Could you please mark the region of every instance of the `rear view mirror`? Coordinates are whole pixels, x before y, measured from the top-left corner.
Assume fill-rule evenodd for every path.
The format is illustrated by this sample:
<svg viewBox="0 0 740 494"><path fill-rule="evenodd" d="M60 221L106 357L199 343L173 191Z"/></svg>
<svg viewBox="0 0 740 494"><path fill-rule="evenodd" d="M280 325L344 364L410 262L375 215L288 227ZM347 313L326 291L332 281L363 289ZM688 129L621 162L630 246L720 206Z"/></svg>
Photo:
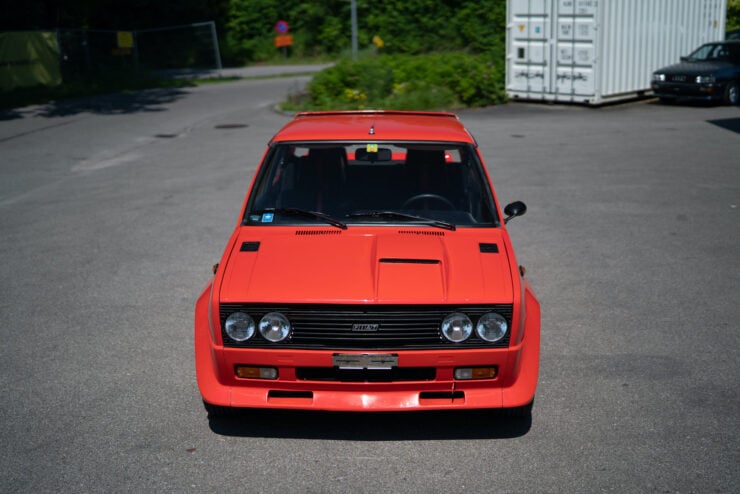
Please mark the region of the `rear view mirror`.
<svg viewBox="0 0 740 494"><path fill-rule="evenodd" d="M392 157L391 149L387 148L378 148L377 152L369 152L364 148L358 148L355 153L355 159L359 161L367 161L371 162L384 161L391 161Z"/></svg>
<svg viewBox="0 0 740 494"><path fill-rule="evenodd" d="M526 205L520 201L516 201L509 204L505 207L504 212L506 216L503 223L508 223L509 220L515 217L520 216L526 213L527 209Z"/></svg>

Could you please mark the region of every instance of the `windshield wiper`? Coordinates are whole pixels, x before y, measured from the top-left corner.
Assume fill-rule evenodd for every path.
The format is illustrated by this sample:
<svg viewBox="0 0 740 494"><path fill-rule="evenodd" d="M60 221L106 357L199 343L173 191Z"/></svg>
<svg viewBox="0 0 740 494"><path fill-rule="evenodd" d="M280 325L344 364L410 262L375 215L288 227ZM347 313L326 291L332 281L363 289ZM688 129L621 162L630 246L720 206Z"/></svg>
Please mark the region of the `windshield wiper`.
<svg viewBox="0 0 740 494"><path fill-rule="evenodd" d="M306 210L298 208L270 208L260 212L257 214L272 213L290 216L300 216L320 220L343 230L348 229L347 225L343 222L326 214L315 211Z"/></svg>
<svg viewBox="0 0 740 494"><path fill-rule="evenodd" d="M455 231L456 225L446 222L409 214L393 211L363 211L347 214L346 218L376 218L393 219L413 221L417 221L427 225L434 226L440 228Z"/></svg>

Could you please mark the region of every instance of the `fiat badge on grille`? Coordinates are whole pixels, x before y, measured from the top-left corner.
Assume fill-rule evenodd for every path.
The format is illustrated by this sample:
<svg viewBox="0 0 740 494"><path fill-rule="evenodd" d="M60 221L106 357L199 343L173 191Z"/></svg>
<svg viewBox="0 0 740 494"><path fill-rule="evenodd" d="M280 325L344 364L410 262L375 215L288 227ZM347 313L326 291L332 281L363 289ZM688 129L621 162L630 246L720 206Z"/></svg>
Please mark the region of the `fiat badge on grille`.
<svg viewBox="0 0 740 494"><path fill-rule="evenodd" d="M380 325L376 323L356 323L352 325L352 332L374 332L379 330Z"/></svg>

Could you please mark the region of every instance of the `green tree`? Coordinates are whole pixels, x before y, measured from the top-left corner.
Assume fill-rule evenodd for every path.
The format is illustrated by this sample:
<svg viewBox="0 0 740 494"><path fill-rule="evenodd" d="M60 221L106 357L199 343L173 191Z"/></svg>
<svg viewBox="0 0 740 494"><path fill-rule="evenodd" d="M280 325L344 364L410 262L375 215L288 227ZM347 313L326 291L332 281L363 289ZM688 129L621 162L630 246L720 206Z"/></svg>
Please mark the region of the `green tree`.
<svg viewBox="0 0 740 494"><path fill-rule="evenodd" d="M384 41L383 53L414 54L458 50L479 53L502 49L504 43L506 0L357 0L359 40L360 47L368 47L376 34ZM351 47L350 4L348 0L301 1L289 0L278 2L271 0L229 0L227 22L229 48L236 57L245 62L273 58L277 53L273 45L273 25L279 18L288 21L294 38L294 51L308 55L336 55L346 51Z"/></svg>
<svg viewBox="0 0 740 494"><path fill-rule="evenodd" d="M740 29L740 0L728 0L727 15L726 22L727 30Z"/></svg>

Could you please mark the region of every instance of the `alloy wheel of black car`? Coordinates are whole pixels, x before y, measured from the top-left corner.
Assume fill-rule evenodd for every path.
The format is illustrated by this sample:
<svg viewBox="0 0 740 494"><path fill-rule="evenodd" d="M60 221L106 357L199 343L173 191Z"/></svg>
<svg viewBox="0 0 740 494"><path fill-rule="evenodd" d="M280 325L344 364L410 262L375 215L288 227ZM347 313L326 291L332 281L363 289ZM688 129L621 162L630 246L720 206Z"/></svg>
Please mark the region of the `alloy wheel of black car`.
<svg viewBox="0 0 740 494"><path fill-rule="evenodd" d="M736 106L740 101L740 90L737 82L730 82L727 86L725 91L724 98L724 103L730 105Z"/></svg>

